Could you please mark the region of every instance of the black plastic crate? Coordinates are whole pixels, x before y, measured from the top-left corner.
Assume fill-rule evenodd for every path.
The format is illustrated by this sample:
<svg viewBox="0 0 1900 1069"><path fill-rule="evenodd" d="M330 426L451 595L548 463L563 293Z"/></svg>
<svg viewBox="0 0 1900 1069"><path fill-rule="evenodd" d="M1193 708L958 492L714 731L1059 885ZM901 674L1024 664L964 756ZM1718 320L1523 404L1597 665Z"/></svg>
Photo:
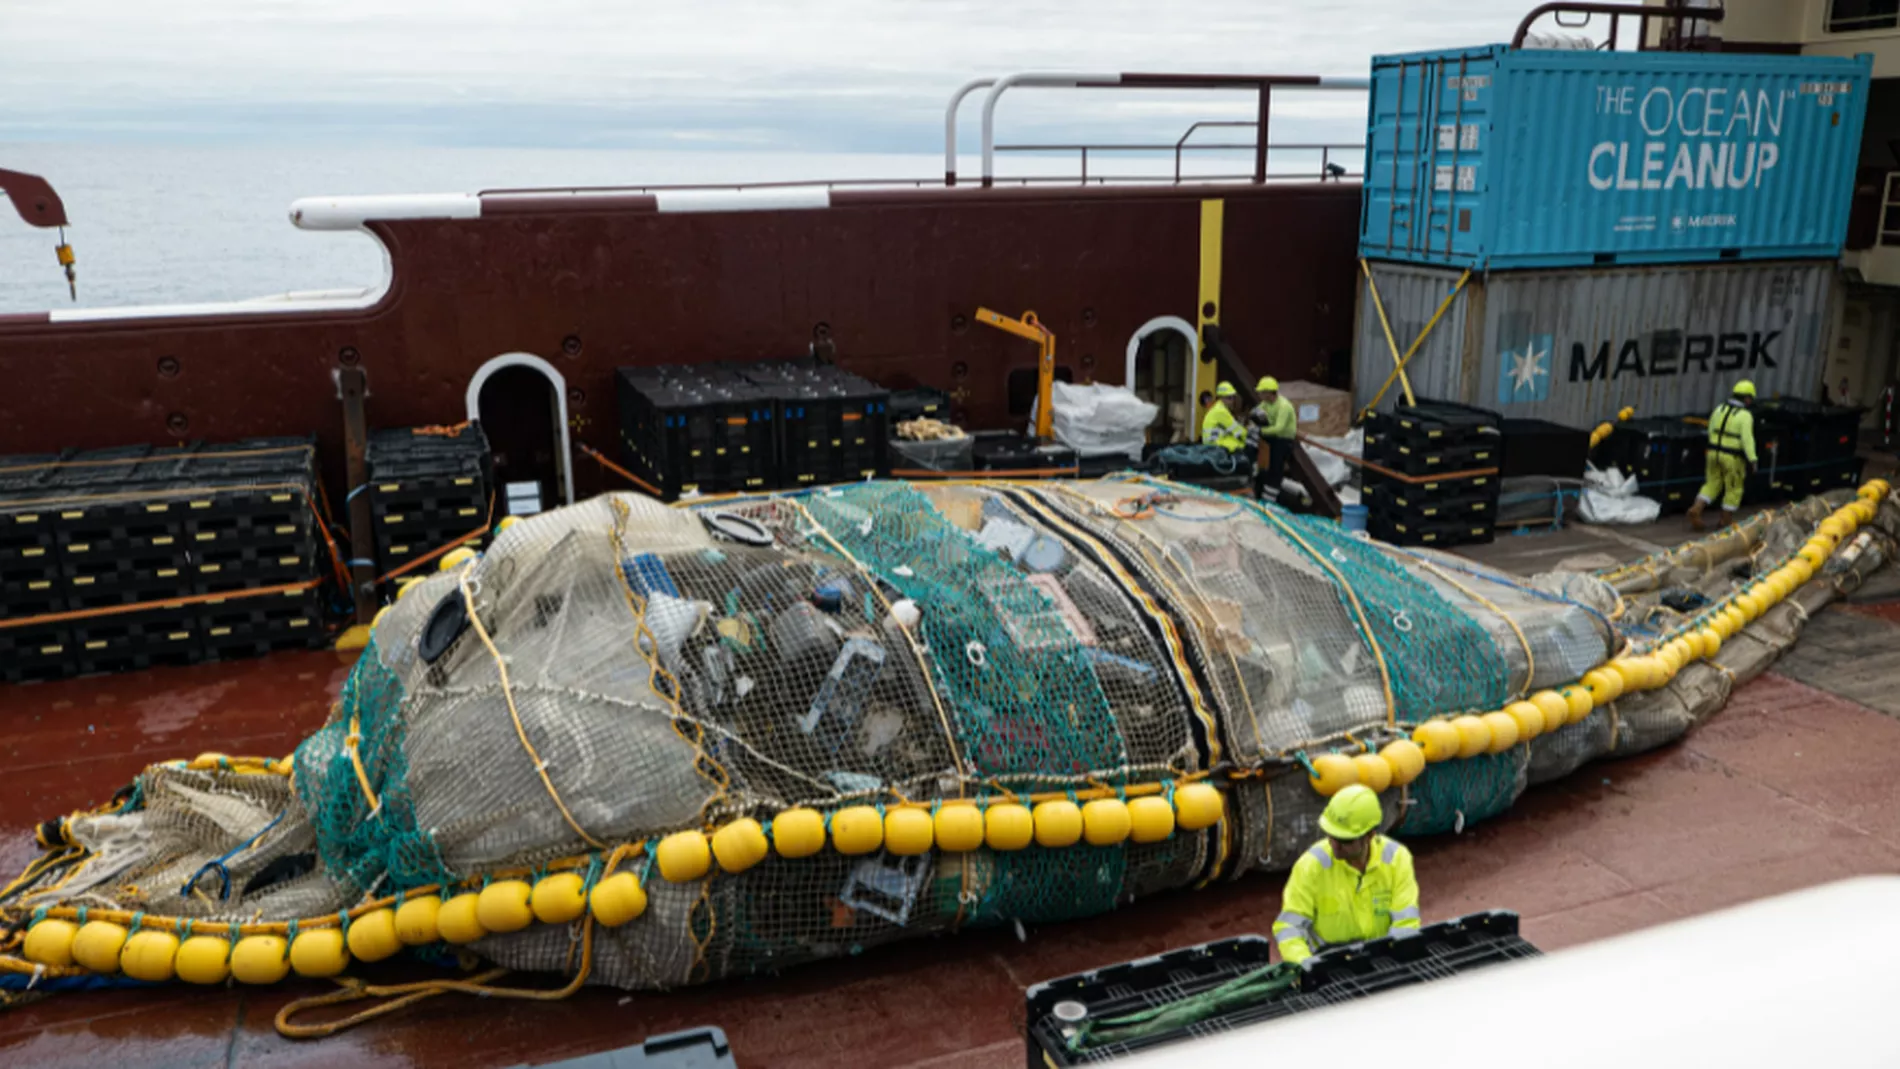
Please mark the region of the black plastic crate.
<svg viewBox="0 0 1900 1069"><path fill-rule="evenodd" d="M683 494L733 492L770 488L776 478L777 456L774 399L751 383L722 368L621 368L615 378L620 411L623 453L634 470L672 500Z"/></svg>
<svg viewBox="0 0 1900 1069"><path fill-rule="evenodd" d="M1639 481L1638 491L1641 495L1658 501L1661 506L1661 514L1668 515L1685 512L1693 503L1706 481L1706 476L1699 475L1662 481Z"/></svg>
<svg viewBox="0 0 1900 1069"><path fill-rule="evenodd" d="M924 418L948 422L952 401L948 392L931 386L891 391L888 402L892 425Z"/></svg>
<svg viewBox="0 0 1900 1069"><path fill-rule="evenodd" d="M372 433L369 451L369 478L364 492L369 495L378 570L386 573L481 528L489 519L493 481L492 458L487 440L478 423L456 428L453 434L413 428L389 429ZM310 546L312 572L294 577L265 566L259 574L273 577L267 585L313 577L321 559L313 540Z"/></svg>
<svg viewBox="0 0 1900 1069"><path fill-rule="evenodd" d="M777 421L778 480L785 487L860 480L888 474L891 467L888 443L892 427L888 391L854 375L831 369L810 370L794 365L779 369L767 366L742 371L774 400Z"/></svg>
<svg viewBox="0 0 1900 1069"><path fill-rule="evenodd" d="M1755 419L1758 436L1776 436L1779 440L1779 458L1783 463L1799 465L1841 460L1854 456L1858 445L1859 422L1863 411L1859 408L1829 405L1792 398L1777 398L1760 401L1755 407Z"/></svg>
<svg viewBox="0 0 1900 1069"><path fill-rule="evenodd" d="M1860 484L1865 461L1858 456L1811 463L1796 467L1782 468L1775 473L1777 485L1791 496L1798 497L1821 493L1829 490L1854 488Z"/></svg>
<svg viewBox="0 0 1900 1069"><path fill-rule="evenodd" d="M1533 419L1504 419L1501 424L1502 454L1500 473L1502 477L1541 476L1582 480L1585 473L1589 450L1590 432L1548 421Z"/></svg>
<svg viewBox="0 0 1900 1069"><path fill-rule="evenodd" d="M1683 417L1647 417L1616 423L1604 447L1603 460L1637 476L1641 486L1703 477L1706 469L1707 427L1687 422Z"/></svg>
<svg viewBox="0 0 1900 1069"><path fill-rule="evenodd" d="M1005 473L1020 471L1069 471L1078 468L1078 459L1074 450L1058 443L1040 444L1023 434L1013 431L984 431L975 433L972 449L972 460L977 471Z"/></svg>

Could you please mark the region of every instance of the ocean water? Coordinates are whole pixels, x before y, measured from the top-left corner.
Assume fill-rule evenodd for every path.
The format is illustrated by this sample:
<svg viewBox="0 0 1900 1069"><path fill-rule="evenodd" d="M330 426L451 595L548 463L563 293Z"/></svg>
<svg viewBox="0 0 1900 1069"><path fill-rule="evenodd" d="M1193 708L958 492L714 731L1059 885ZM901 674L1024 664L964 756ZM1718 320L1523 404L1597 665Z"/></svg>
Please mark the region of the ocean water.
<svg viewBox="0 0 1900 1069"><path fill-rule="evenodd" d="M300 231L288 220L287 205L300 196L478 191L486 188L703 183L859 178L941 180L943 164L939 155L367 147L173 147L142 145L0 143L0 167L45 176L61 195L72 223L66 234L77 255L78 301L72 301L54 255L55 232L26 226L8 205L0 204L0 313L245 299L300 290L379 286L385 270L381 249L366 234ZM1016 156L999 161L1000 176L1076 174L1073 156ZM1206 154L1188 163L1189 175L1244 172L1251 161L1232 154ZM1170 175L1172 158L1117 158L1115 174ZM968 152L960 167L973 174L980 165Z"/></svg>

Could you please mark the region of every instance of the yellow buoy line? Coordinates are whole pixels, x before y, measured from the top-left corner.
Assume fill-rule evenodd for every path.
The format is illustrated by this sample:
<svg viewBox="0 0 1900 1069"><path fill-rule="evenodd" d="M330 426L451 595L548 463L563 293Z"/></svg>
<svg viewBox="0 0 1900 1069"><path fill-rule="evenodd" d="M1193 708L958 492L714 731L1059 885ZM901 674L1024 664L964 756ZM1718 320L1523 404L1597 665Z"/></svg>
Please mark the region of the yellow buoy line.
<svg viewBox="0 0 1900 1069"><path fill-rule="evenodd" d="M609 928L628 924L646 913L648 878L687 884L717 872L741 874L773 855L789 860L814 856L828 847L842 855L952 853L1152 843L1216 826L1225 818L1226 798L1209 773L1158 782L976 799L847 805L827 812L803 806L783 810L764 822L747 816L707 830L687 830L599 853L562 859L532 870L513 869L375 899L334 914L285 922L221 922L70 905L34 909L20 948L26 964L0 950L0 970L29 969L47 975L118 974L148 982L271 984L288 976L337 977L354 961L379 962L405 949L445 942L459 946L538 924L565 925L584 918ZM1570 685L1539 691L1496 711L1436 717L1376 749L1359 742L1360 754L1326 753L1307 761L1313 789L1328 796L1356 782L1378 791L1409 785L1433 763L1497 753L1582 719L1624 695L1663 687L1690 662L1711 658L1727 640L1806 582L1844 541L1872 518L1891 486L1877 478L1861 488L1857 499L1820 522L1814 536L1786 562L1656 641L1648 651L1614 657ZM241 773L290 775L291 760L206 754L170 766ZM1259 770L1229 772L1234 780L1258 776ZM644 858L639 873L620 866Z"/></svg>
<svg viewBox="0 0 1900 1069"><path fill-rule="evenodd" d="M1874 479L1859 488L1856 499L1820 521L1813 536L1783 563L1653 641L1603 663L1570 685L1535 692L1496 711L1439 717L1415 726L1410 740L1390 743L1376 753L1328 754L1311 760L1313 789L1326 796L1359 782L1377 791L1415 779L1423 765L1412 771L1416 750L1425 764L1501 753L1541 735L1584 720L1595 709L1626 695L1666 687L1688 664L1712 658L1728 640L1811 579L1831 555L1861 527L1872 521L1892 487L1885 479Z"/></svg>
<svg viewBox="0 0 1900 1069"><path fill-rule="evenodd" d="M840 854L996 851L1161 842L1178 832L1210 829L1225 817L1225 795L1205 778L993 799L849 806L827 812L805 807L786 809L765 823L744 817L710 831L682 830L655 841L619 847L603 862L599 855L563 859L539 869L544 875L514 870L380 898L340 913L286 922L254 923L206 921L129 911L63 906L35 909L21 949L27 962L51 975L118 974L144 981L275 983L291 974L327 978L341 974L353 959L375 963L408 948L445 942L459 946L540 923L564 925L587 916L605 927L618 927L639 918L648 907L644 882L653 873L675 884L697 881L717 870L736 876L774 855L788 859L807 858L829 847ZM615 870L623 861L645 854L649 860L640 873ZM221 755L205 755L191 763L220 767Z"/></svg>

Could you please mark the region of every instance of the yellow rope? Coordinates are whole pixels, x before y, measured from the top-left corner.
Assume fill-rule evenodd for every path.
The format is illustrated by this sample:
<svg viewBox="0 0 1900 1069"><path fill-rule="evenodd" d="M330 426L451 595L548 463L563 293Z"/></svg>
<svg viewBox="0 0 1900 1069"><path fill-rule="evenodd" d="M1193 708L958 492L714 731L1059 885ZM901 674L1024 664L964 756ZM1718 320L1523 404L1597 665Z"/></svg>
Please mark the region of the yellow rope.
<svg viewBox="0 0 1900 1069"><path fill-rule="evenodd" d="M614 498L613 503L617 517L611 535L615 548L615 572L624 601L633 619L634 628L633 641L634 653L649 665L649 688L667 702L673 713L671 724L676 734L695 750L694 771L715 788L700 807L701 822L708 820L707 814L725 798L731 784L725 770L710 758L704 747L704 730L685 710L678 699L681 691L677 681L658 659L659 646L646 619L646 599L637 596L622 564L632 556L622 537L621 525L629 518L624 501Z"/></svg>
<svg viewBox="0 0 1900 1069"><path fill-rule="evenodd" d="M481 619L474 600L469 566L463 566L457 579L464 601L467 617L495 664L512 722L522 746L532 760L535 771L569 827L584 841L598 849L607 845L582 828L562 799L546 771L547 762L542 758L529 739L515 701L505 661Z"/></svg>
<svg viewBox="0 0 1900 1069"><path fill-rule="evenodd" d="M371 783L359 751L361 737L359 716L352 714L349 725L349 731L344 740L345 749L351 761L359 786L370 806L370 815L374 816L380 809L380 801Z"/></svg>

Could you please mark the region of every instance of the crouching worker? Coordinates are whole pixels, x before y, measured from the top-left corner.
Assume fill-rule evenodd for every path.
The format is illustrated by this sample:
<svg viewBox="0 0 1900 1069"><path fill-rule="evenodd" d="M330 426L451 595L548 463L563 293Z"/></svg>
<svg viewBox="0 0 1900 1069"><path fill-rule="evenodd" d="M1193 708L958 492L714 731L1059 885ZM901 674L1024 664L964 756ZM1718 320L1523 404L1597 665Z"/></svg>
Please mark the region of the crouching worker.
<svg viewBox="0 0 1900 1069"><path fill-rule="evenodd" d="M1421 922L1417 884L1410 850L1394 840L1376 833L1383 816L1378 794L1363 785L1351 785L1335 794L1318 822L1327 837L1314 845L1296 862L1283 893L1282 910L1272 928L1283 961L1300 963L1326 948L1390 935L1417 935Z"/></svg>

